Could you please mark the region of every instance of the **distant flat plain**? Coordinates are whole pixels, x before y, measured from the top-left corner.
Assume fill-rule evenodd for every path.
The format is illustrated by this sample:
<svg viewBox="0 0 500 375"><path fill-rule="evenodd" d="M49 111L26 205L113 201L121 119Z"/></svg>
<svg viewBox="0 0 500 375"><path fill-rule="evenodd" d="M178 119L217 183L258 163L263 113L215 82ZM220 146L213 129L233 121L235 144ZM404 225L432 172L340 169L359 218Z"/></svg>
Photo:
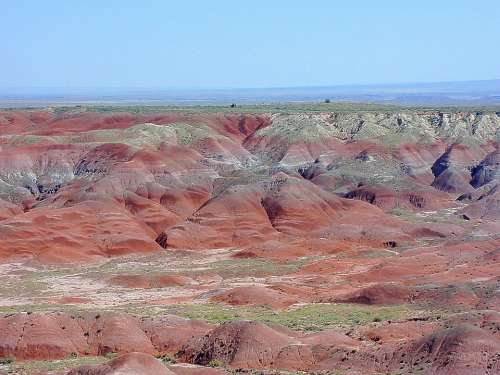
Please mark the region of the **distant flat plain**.
<svg viewBox="0 0 500 375"><path fill-rule="evenodd" d="M382 105L439 107L443 106L460 107L491 107L500 106L500 79L494 80L426 83L369 85L305 87L255 88L243 88L191 89L131 87L74 88L46 87L0 88L0 108L90 105L137 106L221 106L233 104L240 105L254 105L285 103L307 103L328 101L335 102L384 104Z"/></svg>

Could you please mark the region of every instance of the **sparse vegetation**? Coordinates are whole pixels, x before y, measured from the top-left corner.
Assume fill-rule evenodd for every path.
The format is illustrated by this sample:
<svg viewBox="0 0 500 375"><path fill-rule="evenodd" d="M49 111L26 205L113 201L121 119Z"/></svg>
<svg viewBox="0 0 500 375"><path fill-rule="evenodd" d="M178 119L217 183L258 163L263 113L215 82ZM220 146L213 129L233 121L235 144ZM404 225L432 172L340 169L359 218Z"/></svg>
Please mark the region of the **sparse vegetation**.
<svg viewBox="0 0 500 375"><path fill-rule="evenodd" d="M118 353L114 352L109 352L105 354L104 357L108 359L113 359L117 357L118 355Z"/></svg>
<svg viewBox="0 0 500 375"><path fill-rule="evenodd" d="M270 308L260 307L234 307L216 304L194 304L168 307L163 311L190 318L203 320L213 323L220 323L238 320L248 320L280 324L295 330L306 331L319 331L330 328L339 327L348 327L367 324L373 322L390 321L416 316L424 312L412 309L408 306L369 306L349 304L311 304L297 307L282 311L274 311Z"/></svg>
<svg viewBox="0 0 500 375"><path fill-rule="evenodd" d="M224 278L254 276L255 277L260 277L272 275L277 276L298 272L302 266L307 263L307 259L300 259L295 261L285 262L279 262L267 259L256 258L254 259L233 259L218 261L210 264L207 271L211 273L216 273Z"/></svg>
<svg viewBox="0 0 500 375"><path fill-rule="evenodd" d="M288 113L311 112L338 111L336 112L387 112L410 111L427 111L459 112L470 111L495 112L500 111L499 106L416 106L392 105L372 103L338 102L332 101L329 103L316 103L312 102L292 103L280 103L260 104L240 105L235 107L220 105L199 105L185 106L167 105L163 106L151 105L138 105L124 106L110 105L58 106L53 110L58 114L68 113L75 114L85 112L101 112L105 113L110 112L151 113L166 111L170 111L190 113L217 113L221 112L234 113Z"/></svg>
<svg viewBox="0 0 500 375"><path fill-rule="evenodd" d="M36 375L34 374L56 371L61 371L68 370L75 367L86 365L95 365L107 362L109 359L105 357L83 356L71 357L60 360L49 361L49 360L22 361L16 362L11 362L8 367L7 371L9 374L26 375Z"/></svg>
<svg viewBox="0 0 500 375"><path fill-rule="evenodd" d="M213 368L222 367L224 366L224 363L221 361L216 359L213 359L209 362L208 366Z"/></svg>
<svg viewBox="0 0 500 375"><path fill-rule="evenodd" d="M141 124L111 128L115 115L97 131L98 124L82 132L57 132L53 135L6 135L3 139L8 146L22 146L36 143L71 144L91 149L103 143L124 143L127 154L145 147L132 162L123 162L120 152L110 158L116 172L108 182L122 192L125 207L134 220L163 231L173 245L164 252L153 243L154 233L147 234L145 242L154 245L147 255L116 256L119 252L100 257L100 247L122 237L132 251L141 250L121 232L99 231L102 221L78 226L96 237L98 261L85 265L47 265L35 262L3 264L0 290L3 300L0 312L28 312L27 319L31 312L80 313L87 310L107 324L109 315L125 312L145 317L180 320L163 315L171 314L216 324L244 320L284 326L297 331L316 332L333 328L344 334L355 327L382 330L394 321L404 327L460 312L467 312L479 305L489 309L494 303L495 286L482 276L496 276L490 267L493 252L475 256L490 244L474 246L472 262L465 247L446 252L448 229L454 230L451 243L478 235L486 237L476 217L459 217L466 202L453 202L453 195L434 207L431 195L434 187L415 178L412 171L430 178L431 158L420 167L420 146L441 139L448 141L471 135L470 144L492 138L499 121L495 118L474 135L466 128L477 123L460 115L446 135L441 115L391 111L388 106L371 113L369 104L351 114L348 104L330 103L327 98L324 103L268 106L216 107L193 107L185 113L222 112L216 116L181 115L169 125ZM75 352L62 361L18 362L8 358L0 359L0 368L19 374L53 371L94 361ZM242 191L258 192L253 203L265 226L262 231L249 212L249 222L226 196L236 197ZM30 183L15 182L29 193L46 191L51 185L42 180L41 165L27 173L20 164L20 176ZM169 144L181 145L195 154L199 167L170 166ZM43 214L49 205L67 196L60 194L55 201L37 196L42 202L24 216L42 213L32 224L37 227L60 219ZM248 229L271 233L263 245L236 247ZM74 233L63 225L47 232L47 247L54 251L49 242L66 241L65 231ZM293 228L316 222L316 212L323 214L319 220L325 223L305 236ZM318 303L363 290L360 296L346 300L362 302L358 304ZM391 300L377 297L392 293L392 287L364 291L373 284L402 283ZM206 192L190 185L206 172L214 190ZM91 198L109 183L89 177L88 183L100 183L83 191ZM180 232L199 239L200 251L190 250L189 240L183 245ZM250 108L253 113L272 114L273 124L256 117L238 117ZM363 203L343 201L338 197L361 199L384 208L385 214ZM4 183L0 197L13 195L17 188ZM226 225L227 211L238 215L234 225ZM164 354L156 358L171 366L177 360ZM411 300L412 304L384 306L377 304ZM94 363L113 359L117 353L108 353ZM307 186L318 198L308 201ZM56 177L57 187L72 190ZM224 363L213 360L210 367L224 367ZM12 238L11 245L24 235L22 231ZM276 201L276 209L266 205L271 198ZM13 178L10 169L4 176L9 183ZM66 211L76 210L73 198ZM6 220L6 229L18 230L12 224ZM30 238L43 237L37 229ZM450 288L437 287L448 280ZM403 155L396 154L406 141ZM202 228L214 224L215 232ZM277 303L269 303L270 296L276 296ZM318 193L320 188L337 194ZM96 175L107 169L95 167ZM84 106L67 111L85 111ZM450 228L440 225L430 223L454 224ZM429 250L429 244L444 245ZM45 259L33 252L33 259ZM145 114L155 110L143 107ZM82 336L92 337L87 329ZM224 220L221 231L216 226ZM468 280L481 280L460 285ZM172 107L157 110L177 110Z"/></svg>
<svg viewBox="0 0 500 375"><path fill-rule="evenodd" d="M175 364L177 361L173 357L166 355L158 355L160 356L156 356L156 358L163 362L163 363L168 365L171 364Z"/></svg>
<svg viewBox="0 0 500 375"><path fill-rule="evenodd" d="M9 357L4 357L0 358L0 365L4 365L3 366L12 364L13 362L14 364L14 359Z"/></svg>

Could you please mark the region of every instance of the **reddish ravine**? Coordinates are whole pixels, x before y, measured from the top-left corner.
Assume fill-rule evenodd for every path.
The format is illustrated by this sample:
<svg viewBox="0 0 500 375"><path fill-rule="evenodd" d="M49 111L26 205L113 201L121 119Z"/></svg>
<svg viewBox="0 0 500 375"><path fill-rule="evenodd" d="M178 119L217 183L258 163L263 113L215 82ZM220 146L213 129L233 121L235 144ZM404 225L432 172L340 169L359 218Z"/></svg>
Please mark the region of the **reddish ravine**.
<svg viewBox="0 0 500 375"><path fill-rule="evenodd" d="M97 112L85 108L0 111L0 262L1 274L0 358L18 363L92 356L115 356L107 363L52 371L61 374L221 374L254 370L352 374L500 374L500 177L498 138L500 114L495 112L452 112L405 110L398 112L330 112L253 114L182 112L143 113ZM347 310L347 322L321 320L321 312L330 307ZM225 314L209 319L204 307L222 309ZM390 309L398 312L392 319L376 315ZM304 331L305 324L317 318L321 324ZM311 311L302 321L296 311Z"/></svg>

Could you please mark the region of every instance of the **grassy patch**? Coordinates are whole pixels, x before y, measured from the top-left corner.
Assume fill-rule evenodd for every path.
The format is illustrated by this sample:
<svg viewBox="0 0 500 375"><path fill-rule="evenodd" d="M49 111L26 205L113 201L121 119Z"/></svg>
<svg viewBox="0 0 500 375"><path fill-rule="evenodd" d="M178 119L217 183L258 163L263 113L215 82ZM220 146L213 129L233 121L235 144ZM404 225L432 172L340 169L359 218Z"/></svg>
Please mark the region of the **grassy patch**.
<svg viewBox="0 0 500 375"><path fill-rule="evenodd" d="M60 304L38 303L37 304L33 303L34 304L23 304L7 306L0 306L0 314L10 314L24 312L59 312L76 313L82 310L72 305Z"/></svg>
<svg viewBox="0 0 500 375"><path fill-rule="evenodd" d="M6 278L0 279L0 294L3 298L14 297L18 298L21 297L30 297L36 295L38 295L47 289L47 285L41 281L37 280L36 277L31 277L31 275L27 275L18 279L16 278Z"/></svg>
<svg viewBox="0 0 500 375"><path fill-rule="evenodd" d="M194 319L202 320L216 324L239 320L247 320L280 324L295 330L306 331L320 331L330 328L345 328L357 325L364 325L375 321L382 321L395 320L417 316L423 313L406 306L369 306L350 304L313 304L301 306L282 311L277 311L264 307L235 307L218 304L193 304L166 307L156 311L157 314L168 313ZM133 312L145 314L144 310L137 308ZM150 311L145 313L149 315Z"/></svg>
<svg viewBox="0 0 500 375"><path fill-rule="evenodd" d="M164 252L150 257L139 258L136 262L124 263L123 259L112 260L101 266L91 269L84 276L94 280L102 280L117 274L140 274L152 276L157 275L181 275L191 277L195 277L200 275L217 274L224 278L243 277L251 276L255 277L276 276L284 275L296 272L305 264L315 259L314 257L303 258L287 262L278 262L273 260L260 258L246 259L235 259L215 260L210 263L210 259L204 259L197 254L185 254ZM164 264L170 264L167 268Z"/></svg>

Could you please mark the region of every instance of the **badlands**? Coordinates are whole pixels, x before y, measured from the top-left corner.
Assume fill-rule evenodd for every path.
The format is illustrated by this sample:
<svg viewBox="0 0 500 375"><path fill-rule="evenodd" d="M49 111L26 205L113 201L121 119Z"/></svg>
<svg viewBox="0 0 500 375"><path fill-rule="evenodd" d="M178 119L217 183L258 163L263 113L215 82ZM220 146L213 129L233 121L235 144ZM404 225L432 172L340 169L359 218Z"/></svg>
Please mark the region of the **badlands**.
<svg viewBox="0 0 500 375"><path fill-rule="evenodd" d="M460 375L500 374L500 113L494 109L414 108L330 104L167 108L144 107L70 107L0 111L0 373L96 375L117 374L420 374Z"/></svg>

